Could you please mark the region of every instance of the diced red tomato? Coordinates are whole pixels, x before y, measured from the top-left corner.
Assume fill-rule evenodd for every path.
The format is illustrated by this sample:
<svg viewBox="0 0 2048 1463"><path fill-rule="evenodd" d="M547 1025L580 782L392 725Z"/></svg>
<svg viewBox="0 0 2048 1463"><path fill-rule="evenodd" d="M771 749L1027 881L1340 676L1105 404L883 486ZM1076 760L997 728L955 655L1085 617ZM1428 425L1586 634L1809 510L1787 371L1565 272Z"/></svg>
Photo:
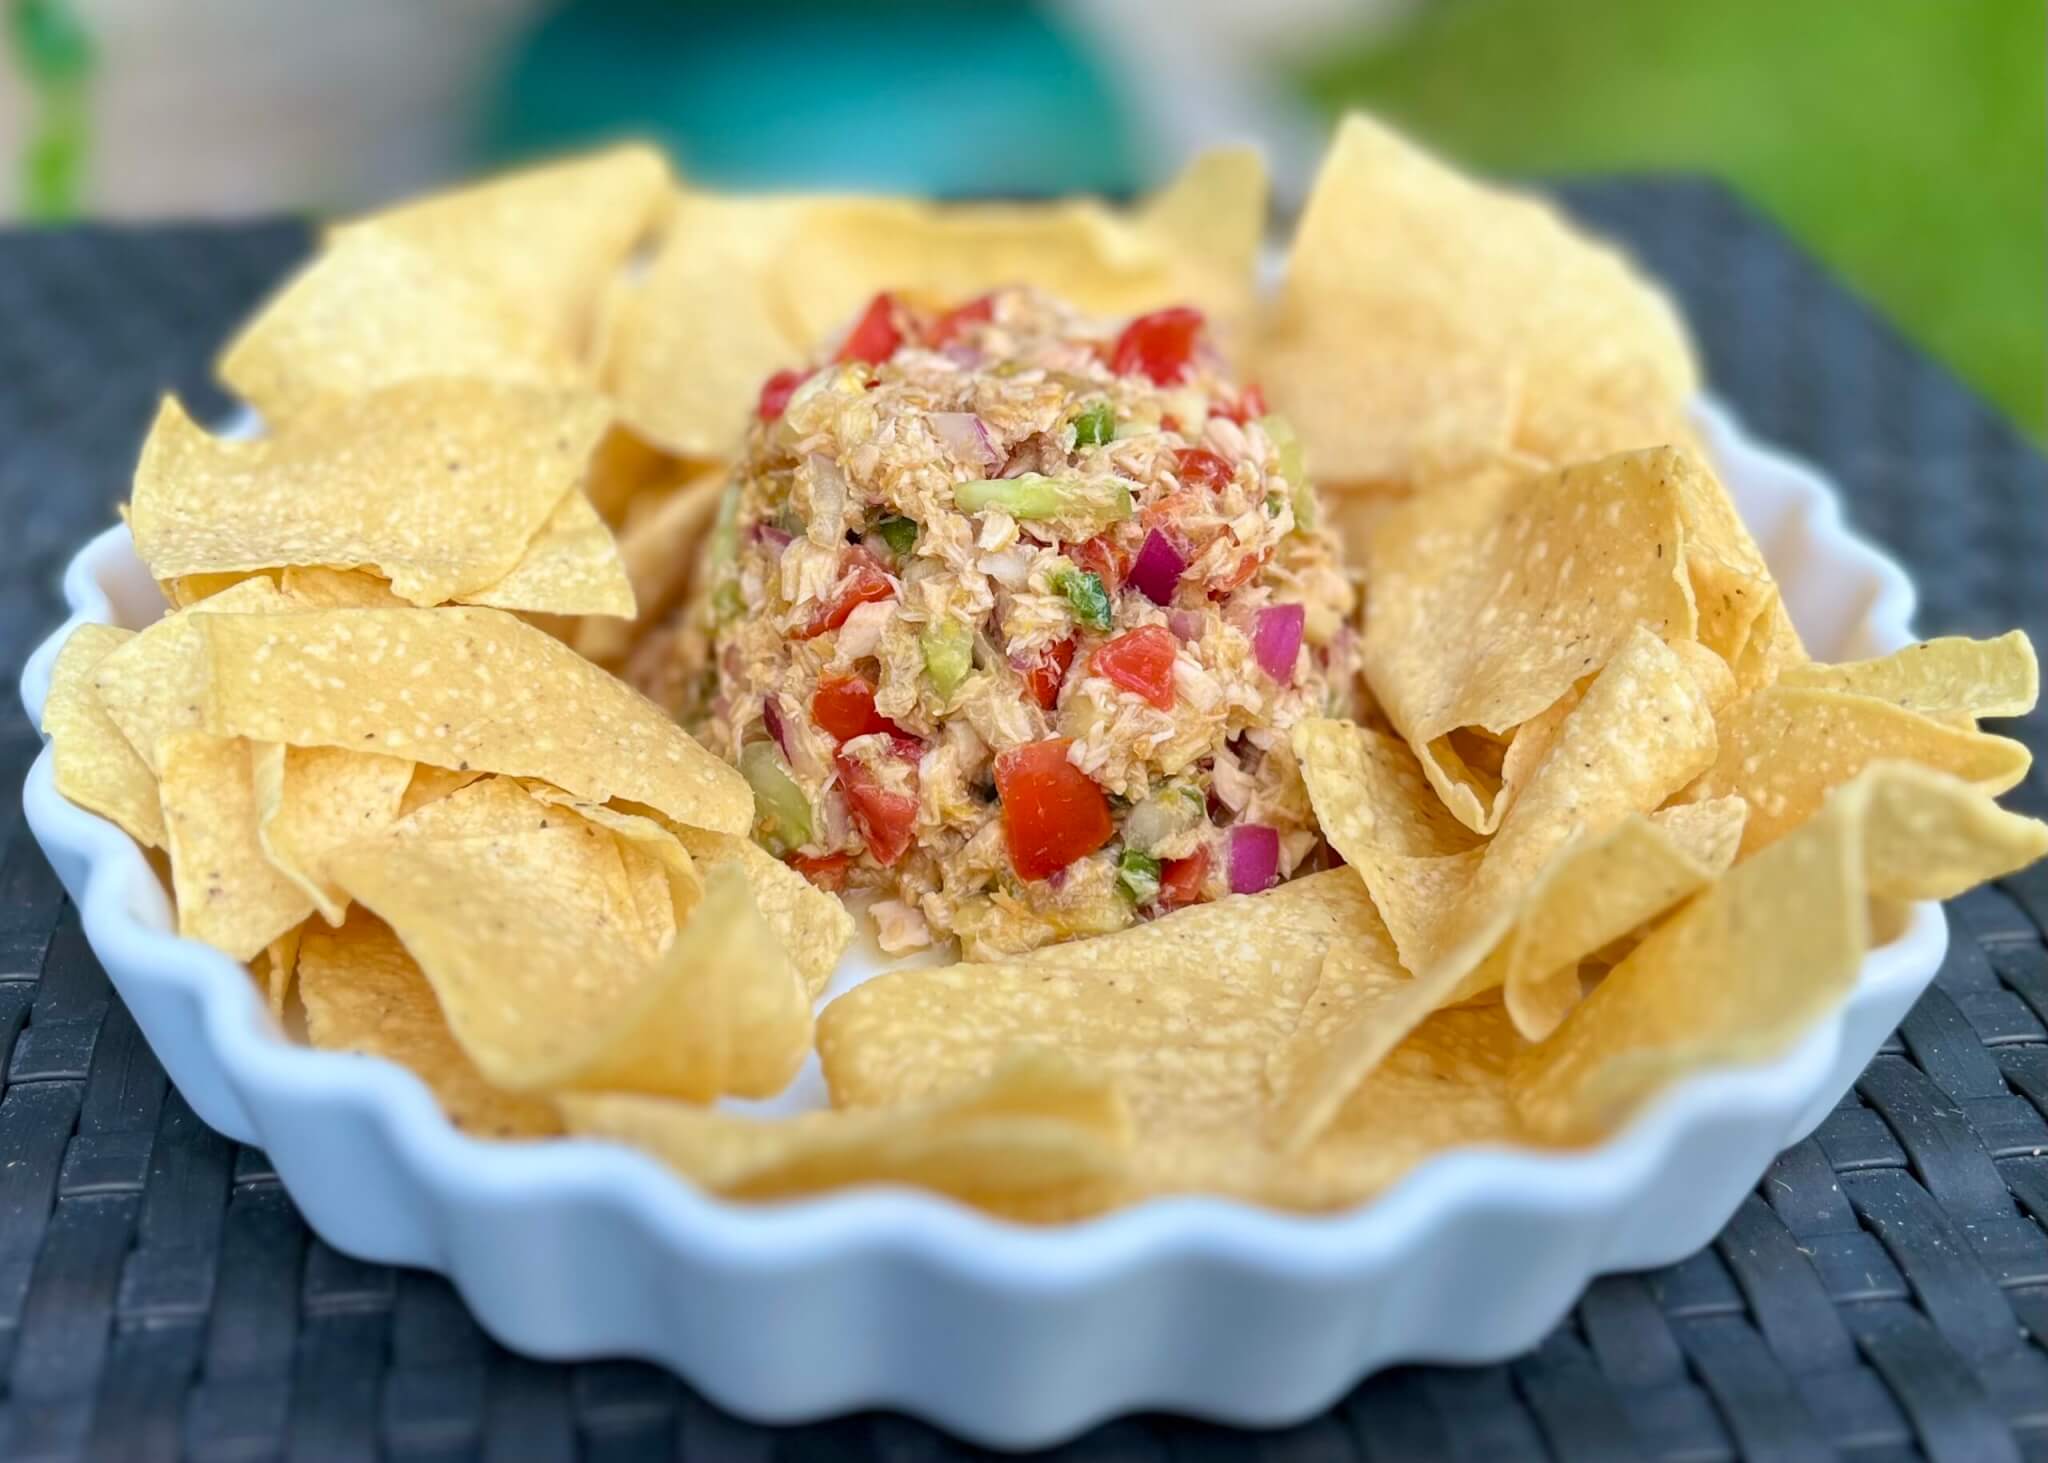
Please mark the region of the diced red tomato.
<svg viewBox="0 0 2048 1463"><path fill-rule="evenodd" d="M925 344L934 348L946 345L965 333L970 326L992 320L993 297L985 295L946 312L935 321L925 335Z"/></svg>
<svg viewBox="0 0 2048 1463"><path fill-rule="evenodd" d="M1099 535L1067 549L1068 556L1083 567L1098 575L1105 588L1113 591L1121 586L1129 570L1132 559L1132 552L1107 535Z"/></svg>
<svg viewBox="0 0 2048 1463"><path fill-rule="evenodd" d="M820 856L791 854L786 861L815 886L828 892L839 893L845 889L852 856L844 852Z"/></svg>
<svg viewBox="0 0 2048 1463"><path fill-rule="evenodd" d="M1160 710L1171 710L1175 699L1172 670L1178 645L1170 631L1162 625L1149 625L1118 636L1096 649L1090 660L1091 669L1121 687L1139 695Z"/></svg>
<svg viewBox="0 0 2048 1463"><path fill-rule="evenodd" d="M887 601L895 596L895 587L874 556L864 546L851 545L842 551L840 579L798 638L808 639L839 628L856 607L865 603Z"/></svg>
<svg viewBox="0 0 2048 1463"><path fill-rule="evenodd" d="M757 406L757 414L762 421L773 421L781 416L795 391L806 378L804 373L794 370L782 370L776 372L765 381L761 389Z"/></svg>
<svg viewBox="0 0 2048 1463"><path fill-rule="evenodd" d="M1230 463L1216 453L1200 448L1189 448L1178 451L1176 458L1178 476L1184 485L1202 488L1212 493L1219 492L1232 482L1235 473Z"/></svg>
<svg viewBox="0 0 2048 1463"><path fill-rule="evenodd" d="M1247 554L1234 568L1212 580L1208 587L1211 597L1220 597L1228 594L1247 583L1258 574L1267 561L1268 553Z"/></svg>
<svg viewBox="0 0 2048 1463"><path fill-rule="evenodd" d="M891 294L883 292L873 298L840 347L837 359L843 362L852 361L879 364L893 355L902 342L902 335L896 323L896 302Z"/></svg>
<svg viewBox="0 0 2048 1463"><path fill-rule="evenodd" d="M909 846L917 815L917 802L914 796L888 788L875 773L842 752L833 757L853 822L865 840L869 853L884 866L896 864Z"/></svg>
<svg viewBox="0 0 2048 1463"><path fill-rule="evenodd" d="M1195 347L1204 325L1203 313L1190 307L1176 307L1133 318L1120 335L1111 358L1112 369L1119 375L1142 374L1158 385L1175 385L1192 375Z"/></svg>
<svg viewBox="0 0 2048 1463"><path fill-rule="evenodd" d="M1201 902L1211 854L1205 845L1187 857L1166 861L1161 868L1158 902L1166 910Z"/></svg>
<svg viewBox="0 0 2048 1463"><path fill-rule="evenodd" d="M1114 831L1107 800L1096 783L1067 760L1068 738L1053 738L1010 748L995 757L994 772L998 793L1002 801L1006 843L1011 865L1021 879L1045 879L1108 842Z"/></svg>
<svg viewBox="0 0 2048 1463"><path fill-rule="evenodd" d="M862 676L843 675L822 681L812 698L811 711L816 724L840 742L875 732L902 735L902 728L876 710L874 686Z"/></svg>
<svg viewBox="0 0 2048 1463"><path fill-rule="evenodd" d="M1076 652L1076 641L1073 636L1041 649L1035 660L1019 667L1031 694L1042 710L1052 711Z"/></svg>
<svg viewBox="0 0 2048 1463"><path fill-rule="evenodd" d="M1234 403L1220 404L1214 408L1216 414L1224 416L1241 425L1267 414L1268 407L1261 387L1254 382L1243 387Z"/></svg>

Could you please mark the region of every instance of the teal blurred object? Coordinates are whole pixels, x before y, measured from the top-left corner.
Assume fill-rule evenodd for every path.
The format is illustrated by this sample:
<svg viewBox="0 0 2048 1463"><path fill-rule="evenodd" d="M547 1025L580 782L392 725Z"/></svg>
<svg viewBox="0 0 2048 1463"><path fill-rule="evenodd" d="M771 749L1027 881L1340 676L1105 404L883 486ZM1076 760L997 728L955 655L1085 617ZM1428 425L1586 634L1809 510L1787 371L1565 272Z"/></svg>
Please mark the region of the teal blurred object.
<svg viewBox="0 0 2048 1463"><path fill-rule="evenodd" d="M799 0L732 6L670 0L585 0L550 13L513 55L486 128L487 151L502 161L633 133L660 139L691 178L726 186L907 190L957 196L1131 191L1140 183L1128 115L1106 74L1043 11L1025 4L889 0L841 4Z"/></svg>

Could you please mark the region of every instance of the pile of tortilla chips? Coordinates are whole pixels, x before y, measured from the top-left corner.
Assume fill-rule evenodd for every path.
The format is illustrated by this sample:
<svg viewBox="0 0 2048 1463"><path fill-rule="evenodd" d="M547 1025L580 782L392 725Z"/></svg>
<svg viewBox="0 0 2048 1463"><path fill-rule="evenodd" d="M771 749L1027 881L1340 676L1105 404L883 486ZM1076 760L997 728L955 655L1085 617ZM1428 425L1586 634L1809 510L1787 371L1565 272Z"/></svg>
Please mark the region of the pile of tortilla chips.
<svg viewBox="0 0 2048 1463"><path fill-rule="evenodd" d="M1305 1210L1352 1204L1454 1144L1596 1142L1683 1074L1775 1056L1842 999L1899 901L1946 897L2043 856L2048 828L1998 808L2029 754L1977 723L2031 709L2039 675L2026 637L1931 641L1874 661L1811 663L1757 546L1685 427L1696 374L1682 324L1664 297L1545 206L1465 179L1370 121L1341 127L1270 302L1253 289L1265 180L1245 154L1212 154L1143 206L942 207L885 198L728 198L679 189L655 154L626 146L346 223L227 348L220 373L266 420L258 439L217 440L168 401L144 447L128 512L137 548L176 609L141 633L86 625L62 649L46 712L60 790L164 854L181 930L250 963L277 1008L319 1046L385 1056L418 1072L459 1125L492 1136L592 1133L644 1147L711 1191L764 1200L873 1181L919 1185L1019 1220L1072 1219L1157 1194L1204 1191ZM1338 868L1009 961L884 972L811 1014L853 930L842 907L750 843L749 789L614 671L658 700L728 452L766 374L801 360L880 288L942 303L1024 280L1107 315L1196 302L1297 427L1363 585L1364 716L1297 724L1291 742ZM716 1106L782 1091L815 1046L834 1107L772 1122Z"/></svg>

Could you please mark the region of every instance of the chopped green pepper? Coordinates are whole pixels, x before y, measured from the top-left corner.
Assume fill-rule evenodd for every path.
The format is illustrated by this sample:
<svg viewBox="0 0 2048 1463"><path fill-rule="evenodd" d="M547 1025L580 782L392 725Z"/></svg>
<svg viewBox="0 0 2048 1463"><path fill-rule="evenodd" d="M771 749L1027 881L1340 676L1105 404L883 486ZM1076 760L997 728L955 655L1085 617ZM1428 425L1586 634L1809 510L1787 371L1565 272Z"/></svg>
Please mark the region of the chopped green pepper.
<svg viewBox="0 0 2048 1463"><path fill-rule="evenodd" d="M1278 449L1279 472L1290 484L1296 526L1303 533L1312 532L1316 525L1316 505L1312 487L1306 474L1302 446L1296 433L1287 419L1277 414L1269 414L1258 419L1259 424Z"/></svg>
<svg viewBox="0 0 2048 1463"><path fill-rule="evenodd" d="M921 634L920 641L926 671L942 698L950 698L972 670L973 634L965 623L955 620L946 620L929 624Z"/></svg>
<svg viewBox="0 0 2048 1463"><path fill-rule="evenodd" d="M1078 623L1089 629L1107 631L1112 625L1112 609L1110 597L1100 577L1093 572L1070 568L1056 571L1051 578L1052 587L1065 598Z"/></svg>
<svg viewBox="0 0 2048 1463"><path fill-rule="evenodd" d="M1133 511L1128 485L1111 478L1048 477L1029 472L1012 479L982 479L954 485L955 503L962 511L972 513L995 509L1026 520L1061 518L1104 524L1129 518Z"/></svg>
<svg viewBox="0 0 2048 1463"><path fill-rule="evenodd" d="M1126 847L1118 859L1117 888L1135 905L1145 905L1156 899L1160 891L1161 863L1156 857Z"/></svg>
<svg viewBox="0 0 2048 1463"><path fill-rule="evenodd" d="M918 538L918 525L908 517L891 516L882 519L876 525L876 530L896 555L901 556L910 554Z"/></svg>
<svg viewBox="0 0 2048 1463"><path fill-rule="evenodd" d="M779 857L811 840L812 832L810 806L800 787L783 768L774 745L768 742L752 742L742 749L739 767L754 793L756 809L755 837L770 852Z"/></svg>
<svg viewBox="0 0 2048 1463"><path fill-rule="evenodd" d="M1077 446L1101 445L1112 440L1115 434L1116 426L1113 410L1107 400L1091 403L1072 418Z"/></svg>

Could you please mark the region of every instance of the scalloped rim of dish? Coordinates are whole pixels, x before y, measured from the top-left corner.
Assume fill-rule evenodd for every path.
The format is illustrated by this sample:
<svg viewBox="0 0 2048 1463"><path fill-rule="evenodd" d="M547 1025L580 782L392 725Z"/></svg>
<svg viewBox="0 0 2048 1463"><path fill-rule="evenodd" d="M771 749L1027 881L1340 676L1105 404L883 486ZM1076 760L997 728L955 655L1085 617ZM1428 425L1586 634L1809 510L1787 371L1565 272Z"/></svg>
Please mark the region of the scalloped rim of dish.
<svg viewBox="0 0 2048 1463"><path fill-rule="evenodd" d="M83 861L81 913L88 939L122 987L143 979L178 988L201 1008L204 1033L246 1112L283 1093L347 1107L375 1122L400 1160L406 1181L428 1193L459 1190L474 1203L512 1202L542 1191L611 1209L696 1262L743 1272L795 1269L861 1254L912 1259L988 1300L1104 1284L1136 1266L1188 1259L1221 1262L1284 1283L1310 1286L1389 1264L1475 1205L1507 1205L1518 1213L1602 1215L1627 1202L1706 1119L1799 1117L1801 1137L1840 1095L1821 1091L1838 1055L1846 1014L1864 1001L1903 1006L1930 981L1946 946L1947 928L1938 904L1914 904L1898 937L1869 953L1849 998L1792 1048L1766 1064L1701 1072L1676 1083L1600 1145L1555 1153L1491 1146L1452 1150L1423 1162L1367 1204L1322 1215L1269 1211L1232 1199L1192 1196L1155 1199L1075 1224L1033 1229L991 1218L929 1193L873 1186L769 1205L732 1203L698 1191L645 1155L614 1145L575 1138L517 1145L469 1138L451 1126L422 1082L393 1063L296 1045L278 1029L241 966L217 951L168 932L168 899L140 847L116 827L56 795L46 746L30 771L23 802L44 849ZM1831 609L1863 642L1852 653L1878 653L1908 642L1916 595L1903 569L1846 528L1835 492L1808 467L1749 441L1724 407L1702 400L1694 416L1725 475L1771 474L1785 502L1780 522L1751 526L1767 545L1799 534L1835 575L1869 587L1864 603ZM1286 1421L1224 1400L1211 1405L1136 1395L1034 1428L982 1424L904 1386L873 1386L865 1404L901 1407L981 1440L1012 1446L1049 1442L1116 1413L1163 1403L1233 1421ZM62 586L72 617L31 655L22 678L23 702L38 725L56 648L78 622L119 622L101 581L108 564L133 552L120 524L93 538L70 562ZM231 1138L258 1143L257 1131L213 1116ZM718 1398L760 1416L764 1408ZM1619 1266L1595 1261L1586 1276ZM1490 1354L1482 1343L1457 1359ZM774 1420L819 1415L802 1409Z"/></svg>

